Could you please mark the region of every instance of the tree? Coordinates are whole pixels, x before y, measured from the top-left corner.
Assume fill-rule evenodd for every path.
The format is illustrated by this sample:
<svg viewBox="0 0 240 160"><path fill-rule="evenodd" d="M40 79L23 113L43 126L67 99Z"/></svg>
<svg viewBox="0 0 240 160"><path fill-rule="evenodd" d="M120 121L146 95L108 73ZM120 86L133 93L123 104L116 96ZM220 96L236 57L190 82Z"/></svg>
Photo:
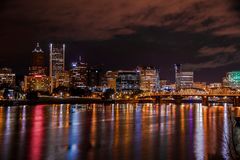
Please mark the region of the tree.
<svg viewBox="0 0 240 160"><path fill-rule="evenodd" d="M103 99L111 99L111 96L115 93L114 89L113 89L109 88L111 89L106 89L106 90L103 94Z"/></svg>
<svg viewBox="0 0 240 160"><path fill-rule="evenodd" d="M70 95L73 96L90 96L91 95L91 91L87 88L81 88L77 87L75 88L70 88Z"/></svg>
<svg viewBox="0 0 240 160"><path fill-rule="evenodd" d="M28 91L26 96L27 100L33 101L37 101L38 99L38 92L34 91Z"/></svg>
<svg viewBox="0 0 240 160"><path fill-rule="evenodd" d="M53 93L58 93L63 92L64 93L68 93L68 89L69 91L68 87L64 86L58 86L58 87L53 89Z"/></svg>

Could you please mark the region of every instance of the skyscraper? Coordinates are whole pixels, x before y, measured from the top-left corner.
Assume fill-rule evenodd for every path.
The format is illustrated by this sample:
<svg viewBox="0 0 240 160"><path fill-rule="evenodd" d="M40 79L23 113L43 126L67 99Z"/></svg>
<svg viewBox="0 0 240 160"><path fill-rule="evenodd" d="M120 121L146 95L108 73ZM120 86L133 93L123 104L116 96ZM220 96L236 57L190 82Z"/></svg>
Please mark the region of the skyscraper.
<svg viewBox="0 0 240 160"><path fill-rule="evenodd" d="M70 86L73 87L81 87L83 88L87 86L87 64L83 62L82 61L80 56L79 58L79 62L76 62L72 63L72 67L70 71Z"/></svg>
<svg viewBox="0 0 240 160"><path fill-rule="evenodd" d="M51 90L54 90L52 89L59 86L56 86L57 78L58 74L63 74L65 70L65 44L52 44L51 42L50 47L50 62L49 73L51 80Z"/></svg>
<svg viewBox="0 0 240 160"><path fill-rule="evenodd" d="M116 92L116 81L118 73L116 72L111 71L107 71L105 75L107 83L107 87L115 90Z"/></svg>
<svg viewBox="0 0 240 160"><path fill-rule="evenodd" d="M34 91L39 92L49 92L50 88L50 79L46 74L46 68L44 64L44 53L40 47L38 42L36 47L32 52L32 65L33 66L29 67L29 72L28 76L25 76L24 79L24 89L26 92L30 92Z"/></svg>
<svg viewBox="0 0 240 160"><path fill-rule="evenodd" d="M188 88L192 88L193 86L193 81L194 83L193 78L194 74L193 72L189 72L188 70L188 72L182 71L182 67L181 67L182 65L180 64L176 64L174 65L175 69L175 74L176 86L176 90L184 89Z"/></svg>
<svg viewBox="0 0 240 160"><path fill-rule="evenodd" d="M134 70L132 71L124 71L120 70L119 72L118 70L118 73L116 81L116 88L117 92L123 92L121 93L131 94L135 92L135 91L139 91L140 89L140 74L139 72Z"/></svg>
<svg viewBox="0 0 240 160"><path fill-rule="evenodd" d="M44 56L45 58L44 53L40 47L39 43L37 43L36 47L32 52L32 66L44 66Z"/></svg>
<svg viewBox="0 0 240 160"><path fill-rule="evenodd" d="M37 43L36 47L32 52L32 64L30 68L29 69L29 75L45 75L46 73L46 69L44 61L45 56L44 53L40 47L39 43Z"/></svg>
<svg viewBox="0 0 240 160"><path fill-rule="evenodd" d="M88 66L87 71L87 86L92 88L93 87L100 87L101 85L102 76L101 69L99 66Z"/></svg>
<svg viewBox="0 0 240 160"><path fill-rule="evenodd" d="M160 84L159 71L153 67L137 67L138 71L140 71L140 88L141 90L146 92L146 91L150 92L157 91L160 89Z"/></svg>
<svg viewBox="0 0 240 160"><path fill-rule="evenodd" d="M61 44L52 44L51 42L50 47L50 70L49 72L51 77L55 77L57 73L61 73L64 72L65 68L65 44L59 45Z"/></svg>
<svg viewBox="0 0 240 160"><path fill-rule="evenodd" d="M176 90L179 90L181 85L180 74L181 76L181 71L182 67L181 69L181 64L174 64L175 74L175 80L176 86Z"/></svg>

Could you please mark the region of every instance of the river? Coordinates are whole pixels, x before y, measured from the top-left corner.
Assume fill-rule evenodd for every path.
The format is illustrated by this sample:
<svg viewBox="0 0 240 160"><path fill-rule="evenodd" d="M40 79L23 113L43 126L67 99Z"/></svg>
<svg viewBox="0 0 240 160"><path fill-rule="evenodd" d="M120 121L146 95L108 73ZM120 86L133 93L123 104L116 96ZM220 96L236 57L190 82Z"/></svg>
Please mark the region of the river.
<svg viewBox="0 0 240 160"><path fill-rule="evenodd" d="M240 108L233 108L227 104L207 107L200 104L184 104L180 105L168 104L155 104L148 103L144 104L111 104L107 105L97 104L59 105L13 106L9 107L0 107L0 159L32 159L36 160L45 159L97 159L101 160L110 159L180 159L184 160L189 159L195 159L199 160L206 159L231 159L229 147L231 143L230 132L231 127L229 119L230 112L240 113Z"/></svg>

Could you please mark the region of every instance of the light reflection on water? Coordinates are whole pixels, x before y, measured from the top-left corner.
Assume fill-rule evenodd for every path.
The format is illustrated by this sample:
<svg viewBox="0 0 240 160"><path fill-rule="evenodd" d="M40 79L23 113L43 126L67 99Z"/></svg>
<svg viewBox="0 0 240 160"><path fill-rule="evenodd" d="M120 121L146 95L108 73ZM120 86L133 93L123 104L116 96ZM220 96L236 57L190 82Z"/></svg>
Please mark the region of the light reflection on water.
<svg viewBox="0 0 240 160"><path fill-rule="evenodd" d="M155 104L147 103L145 104L113 104L105 105L99 104L77 105L43 105L31 106L9 107L0 107L0 159L33 159L200 159L229 159L229 128L229 115L231 111L240 114L240 108L236 108L230 109L230 105L205 107L200 104L185 104L178 106L171 104Z"/></svg>

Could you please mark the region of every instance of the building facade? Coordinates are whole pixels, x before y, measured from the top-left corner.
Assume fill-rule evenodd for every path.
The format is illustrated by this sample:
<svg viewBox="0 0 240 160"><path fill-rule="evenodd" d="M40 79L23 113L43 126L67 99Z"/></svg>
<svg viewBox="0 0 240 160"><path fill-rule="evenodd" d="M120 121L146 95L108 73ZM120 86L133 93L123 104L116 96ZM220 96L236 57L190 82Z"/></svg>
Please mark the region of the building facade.
<svg viewBox="0 0 240 160"><path fill-rule="evenodd" d="M57 74L58 76L65 73L65 44L52 44L51 42L50 47L50 54L49 71L49 75L51 79L51 91L55 88L57 87Z"/></svg>
<svg viewBox="0 0 240 160"><path fill-rule="evenodd" d="M63 71L65 72L57 73L56 76L56 81L55 88L59 87L60 86L66 87L69 88L70 86L70 73L67 71Z"/></svg>
<svg viewBox="0 0 240 160"><path fill-rule="evenodd" d="M16 74L14 73L12 73L12 69L8 68L1 68L0 71L0 85L5 85L13 87L16 85Z"/></svg>
<svg viewBox="0 0 240 160"><path fill-rule="evenodd" d="M43 51L40 47L39 43L37 43L36 47L32 52L32 64L30 68L29 66L29 75L46 75L46 72L47 68L45 66L45 55Z"/></svg>
<svg viewBox="0 0 240 160"><path fill-rule="evenodd" d="M140 71L140 90L144 91L145 92L154 92L160 90L160 84L159 71L153 67L138 67L137 70Z"/></svg>
<svg viewBox="0 0 240 160"><path fill-rule="evenodd" d="M30 76L25 76L24 79L24 88L25 92L33 92L31 91L40 92L49 92L50 90L50 80L49 76L43 75L28 75Z"/></svg>
<svg viewBox="0 0 240 160"><path fill-rule="evenodd" d="M175 64L175 76L176 90L185 89L191 88L193 87L194 79L194 74L195 73L191 72L182 71L182 65L180 64Z"/></svg>
<svg viewBox="0 0 240 160"><path fill-rule="evenodd" d="M107 71L105 76L106 78L107 88L110 88L115 90L116 92L116 84L117 74L118 76L117 72L109 71Z"/></svg>
<svg viewBox="0 0 240 160"><path fill-rule="evenodd" d="M37 43L36 47L32 52L32 66L44 66L45 62L45 55L43 51L40 47L39 43Z"/></svg>
<svg viewBox="0 0 240 160"><path fill-rule="evenodd" d="M140 72L136 71L118 71L118 73L116 81L116 88L117 92L121 92L123 93L130 94L140 90Z"/></svg>
<svg viewBox="0 0 240 160"><path fill-rule="evenodd" d="M79 60L79 62L76 62L72 63L72 67L70 71L70 87L76 88L77 87L83 88L87 87L87 64L81 61L81 57Z"/></svg>
<svg viewBox="0 0 240 160"><path fill-rule="evenodd" d="M91 88L101 87L102 73L102 71L100 67L96 66L88 66L87 69L87 86Z"/></svg>
<svg viewBox="0 0 240 160"><path fill-rule="evenodd" d="M32 65L33 66L29 67L29 71L28 75L24 77L24 91L26 92L30 92L34 91L39 92L49 92L50 90L50 80L49 76L46 75L46 68L44 63L45 61L44 56L45 58L44 53L40 47L38 42L36 47L32 52Z"/></svg>

